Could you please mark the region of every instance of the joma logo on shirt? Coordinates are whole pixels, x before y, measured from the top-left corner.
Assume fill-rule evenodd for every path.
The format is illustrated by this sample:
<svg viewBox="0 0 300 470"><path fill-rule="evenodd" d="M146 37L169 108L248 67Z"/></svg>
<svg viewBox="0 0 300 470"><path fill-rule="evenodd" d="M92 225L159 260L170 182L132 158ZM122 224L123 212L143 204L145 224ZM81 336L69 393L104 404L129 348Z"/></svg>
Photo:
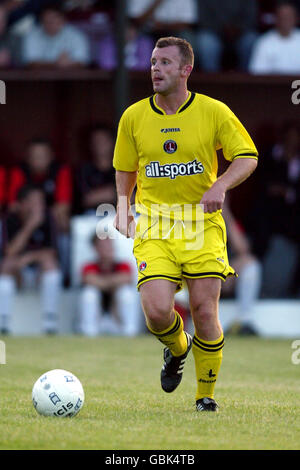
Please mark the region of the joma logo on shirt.
<svg viewBox="0 0 300 470"><path fill-rule="evenodd" d="M178 132L180 132L180 128L162 128L161 131L161 133Z"/></svg>
<svg viewBox="0 0 300 470"><path fill-rule="evenodd" d="M203 173L204 169L203 164L196 159L187 163L173 163L169 164L161 165L158 161L150 162L150 164L145 166L145 175L150 178L169 177L170 179L174 179L178 176L183 176L199 174Z"/></svg>

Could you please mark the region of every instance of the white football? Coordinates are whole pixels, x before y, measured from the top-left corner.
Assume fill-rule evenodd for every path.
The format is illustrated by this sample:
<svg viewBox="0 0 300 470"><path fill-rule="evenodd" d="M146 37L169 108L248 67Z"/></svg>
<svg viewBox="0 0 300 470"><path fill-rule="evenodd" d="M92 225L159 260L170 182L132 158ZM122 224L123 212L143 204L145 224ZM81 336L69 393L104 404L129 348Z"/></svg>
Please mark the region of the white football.
<svg viewBox="0 0 300 470"><path fill-rule="evenodd" d="M45 416L68 417L74 416L79 412L83 405L84 401L84 391L81 383L75 375L68 371L60 369L55 369L42 374L35 383L32 390L32 401L35 408L38 413Z"/></svg>

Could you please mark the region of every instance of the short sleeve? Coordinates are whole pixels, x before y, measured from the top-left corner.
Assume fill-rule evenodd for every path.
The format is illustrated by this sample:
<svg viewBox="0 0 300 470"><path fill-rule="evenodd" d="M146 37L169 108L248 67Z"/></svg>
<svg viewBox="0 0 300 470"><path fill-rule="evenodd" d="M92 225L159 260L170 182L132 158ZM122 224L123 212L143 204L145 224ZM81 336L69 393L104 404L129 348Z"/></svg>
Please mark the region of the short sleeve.
<svg viewBox="0 0 300 470"><path fill-rule="evenodd" d="M113 164L114 168L118 171L122 171L133 172L138 170L138 154L135 143L132 130L132 125L128 110L126 110L123 114L120 120L118 128L118 132L114 151Z"/></svg>
<svg viewBox="0 0 300 470"><path fill-rule="evenodd" d="M222 148L225 159L229 161L239 158L252 158L257 159L258 155L258 152L253 141L243 125L231 110L224 104L221 102L217 114L217 136L216 149Z"/></svg>

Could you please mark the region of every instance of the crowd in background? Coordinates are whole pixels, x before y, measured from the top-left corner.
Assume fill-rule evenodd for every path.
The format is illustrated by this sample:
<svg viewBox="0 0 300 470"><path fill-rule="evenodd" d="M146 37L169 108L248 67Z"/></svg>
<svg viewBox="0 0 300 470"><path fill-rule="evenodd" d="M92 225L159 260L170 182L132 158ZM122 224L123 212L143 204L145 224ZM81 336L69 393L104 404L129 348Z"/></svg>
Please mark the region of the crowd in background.
<svg viewBox="0 0 300 470"><path fill-rule="evenodd" d="M5 332L13 307L13 300L23 273L28 268L39 268L39 279L45 331L50 332L56 330L59 297L62 287L70 287L70 271L71 221L73 216L94 216L100 203L116 204L114 173L112 163L115 135L110 127L100 124L91 127L85 158L74 168L70 164L59 162L50 141L40 138L32 139L24 150L24 159L10 168L0 167L1 192L0 197L2 212L1 222L0 319ZM236 297L244 332L253 333L250 320L255 302L260 297L269 298L300 297L299 279L300 255L300 138L298 123L290 122L284 125L270 146L261 150L263 154L263 165L259 165L256 176L256 187L249 210L238 220L231 208L231 193L227 197L227 202L223 212L228 232L228 246L231 263L239 274L239 278L226 281L222 291L223 297ZM140 323L138 311L137 295L133 280L133 267L128 263L115 261L113 244L92 237L91 243L95 249L95 262L82 266L81 275L82 297L80 301L81 309L81 332L101 331L95 327L100 310L105 312L115 309L116 313L112 323L108 324L106 315L102 329L113 334L122 325L123 334L135 334ZM121 305L130 306L131 318L127 314L128 324L120 321L126 317ZM120 291L126 298L125 304L119 301Z"/></svg>
<svg viewBox="0 0 300 470"><path fill-rule="evenodd" d="M0 305L0 331L8 332L14 297L21 282L21 275L25 269L38 266L44 331L50 333L56 332L60 289L70 286L71 219L75 215L95 215L99 203L116 204L116 196L112 160L115 138L115 130L101 123L91 128L84 158L76 168L59 160L51 141L41 137L31 139L24 151L24 159L8 168L0 167L1 238ZM220 3L213 0L128 0L128 21L125 52L127 67L133 70L149 70L150 55L156 38L165 35L180 35L192 42L195 52L195 67L203 71L237 70L250 73L291 74L300 72L300 32L297 26L299 2L280 2L274 9L274 2L249 0L231 0ZM227 224L230 259L240 275L238 279L227 283L223 290L223 297L237 296L244 332L252 333L250 317L254 302L260 297L300 297L299 277L300 271L300 140L298 123L284 123L269 147L263 149L264 163L257 171L257 188L249 211L243 219L237 221L228 203L223 212ZM0 0L0 67L21 69L91 67L112 70L117 66L114 2L90 0L70 0L55 3L41 0ZM127 263L116 263L111 243L93 238L91 242L95 249L95 262L82 266L82 289L79 305L81 312L79 328L83 334L92 335L101 332L133 335L138 333L139 315L136 292L132 290L133 268ZM114 312L109 323L107 311ZM104 320L100 328L98 319L101 315ZM124 313L122 305L128 307ZM121 292L123 301L118 300Z"/></svg>
<svg viewBox="0 0 300 470"><path fill-rule="evenodd" d="M172 35L184 37L192 43L195 53L195 67L205 72L217 72L221 70L234 70L256 74L297 74L300 70L300 59L299 0L273 2L268 0L232 0L222 2L222 9L218 0L127 0L127 22L125 44L125 63L129 69L142 71L149 68L151 52L156 39L161 36ZM114 1L94 0L69 0L61 1L37 0L1 0L0 5L0 68L55 68L64 69L78 67L91 67L114 71L117 65L116 26L116 9Z"/></svg>

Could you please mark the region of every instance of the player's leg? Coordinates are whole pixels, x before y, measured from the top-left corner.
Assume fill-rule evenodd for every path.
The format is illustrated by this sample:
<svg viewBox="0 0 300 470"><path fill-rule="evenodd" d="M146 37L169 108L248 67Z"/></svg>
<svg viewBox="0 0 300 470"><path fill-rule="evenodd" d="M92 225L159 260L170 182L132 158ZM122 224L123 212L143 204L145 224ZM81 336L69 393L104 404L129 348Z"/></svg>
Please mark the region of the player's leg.
<svg viewBox="0 0 300 470"><path fill-rule="evenodd" d="M177 286L177 283L162 279L157 279L146 282L140 286L141 302L146 319L147 326L150 332L157 337L157 339L165 345L164 352L164 365L161 374L161 385L165 392L172 392L178 386L181 380L185 360L191 347L191 337L184 331L182 318L174 309L174 298Z"/></svg>
<svg viewBox="0 0 300 470"><path fill-rule="evenodd" d="M162 279L156 279L145 283L140 286L141 303L146 320L147 326L150 332L156 336L163 344L169 347L174 356L178 356L186 351L186 338L183 332L183 323L181 318L178 313L174 310L174 298L176 290L176 283Z"/></svg>
<svg viewBox="0 0 300 470"><path fill-rule="evenodd" d="M219 320L218 309L221 286L221 280L217 278L213 278L190 279L186 279L190 297L190 307L195 329L192 348L195 362L197 384L196 399L196 403L198 411L216 411L217 407L214 397L214 389L222 361L222 351L224 344L224 338L222 328Z"/></svg>
<svg viewBox="0 0 300 470"><path fill-rule="evenodd" d="M195 327L195 334L193 340L193 351L195 362L197 382L196 402L198 411L207 410L216 411L217 406L214 400L214 389L222 361L222 351L224 343L224 338L218 312L221 284L222 280L226 280L230 276L235 275L235 271L229 264L226 246L227 239L225 222L221 214L217 213L204 221L203 237L192 244L193 249L184 251L182 256L184 260L182 272L188 285L191 311Z"/></svg>

